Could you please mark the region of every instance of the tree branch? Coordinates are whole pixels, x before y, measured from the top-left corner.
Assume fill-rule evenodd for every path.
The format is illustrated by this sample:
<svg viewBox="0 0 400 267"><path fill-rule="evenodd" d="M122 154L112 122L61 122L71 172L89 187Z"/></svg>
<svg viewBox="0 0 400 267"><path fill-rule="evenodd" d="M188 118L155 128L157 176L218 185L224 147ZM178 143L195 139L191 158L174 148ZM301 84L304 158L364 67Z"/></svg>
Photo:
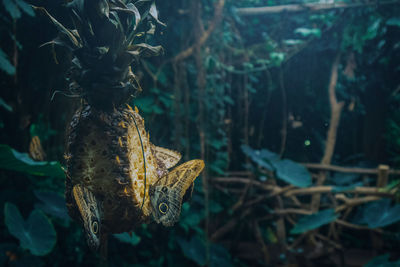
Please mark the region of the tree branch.
<svg viewBox="0 0 400 267"><path fill-rule="evenodd" d="M316 3L296 4L288 5L270 6L260 7L238 8L236 10L237 14L243 16L252 16L259 15L274 14L284 12L296 12L309 11L314 12L324 10L338 9L349 8L363 7L368 6L381 5L396 4L400 2L399 0L390 1L380 2L377 1L365 3L359 2L361 3L354 3L338 2L330 4L322 3Z"/></svg>
<svg viewBox="0 0 400 267"><path fill-rule="evenodd" d="M173 58L173 61L179 61L184 59L192 55L196 48L196 47L200 47L206 42L209 37L221 20L222 18L222 12L225 2L225 0L219 0L215 7L214 15L206 31L204 31L202 35L196 41L193 45L181 52Z"/></svg>

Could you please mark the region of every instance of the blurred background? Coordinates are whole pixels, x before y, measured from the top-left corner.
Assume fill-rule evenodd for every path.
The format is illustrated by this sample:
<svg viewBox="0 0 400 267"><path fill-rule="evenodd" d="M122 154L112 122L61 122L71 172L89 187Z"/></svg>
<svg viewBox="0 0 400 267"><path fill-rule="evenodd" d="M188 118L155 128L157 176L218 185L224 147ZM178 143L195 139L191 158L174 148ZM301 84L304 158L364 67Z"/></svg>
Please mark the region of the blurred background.
<svg viewBox="0 0 400 267"><path fill-rule="evenodd" d="M199 158L206 161L206 169L196 181L192 201L183 205L180 222L169 229L153 223L139 227L133 232L110 237L107 265L115 266L399 266L400 224L399 186L400 182L400 2L395 0L357 1L172 0L156 2L160 20L167 26L158 25L151 43L164 46L165 55L143 60L132 68L143 90L131 102L145 119L153 144L180 151L184 160ZM80 99L68 93L67 73L72 59L68 49L41 45L57 36L57 31L47 18L33 11L30 5L43 6L64 25L72 27L66 8L67 0L2 0L0 11L0 114L0 177L1 181L0 264L7 266L81 266L100 265L100 257L89 250L81 226L69 218L65 208L63 160L67 129L74 111L80 106Z"/></svg>

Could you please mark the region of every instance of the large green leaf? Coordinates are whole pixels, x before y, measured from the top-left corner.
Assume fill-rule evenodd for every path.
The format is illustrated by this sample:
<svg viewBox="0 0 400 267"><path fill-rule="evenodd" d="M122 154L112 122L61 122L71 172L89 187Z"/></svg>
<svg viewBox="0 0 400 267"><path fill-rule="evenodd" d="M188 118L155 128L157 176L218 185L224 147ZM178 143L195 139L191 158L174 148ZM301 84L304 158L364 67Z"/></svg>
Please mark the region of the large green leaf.
<svg viewBox="0 0 400 267"><path fill-rule="evenodd" d="M400 17L395 17L388 19L386 23L387 25L400 27Z"/></svg>
<svg viewBox="0 0 400 267"><path fill-rule="evenodd" d="M6 203L4 209L5 223L10 233L20 241L20 246L25 249L27 249L34 255L40 256L48 254L53 248L56 242L56 233L51 222L44 213L38 210L34 210L29 216L28 220L25 222L17 207L11 203Z"/></svg>
<svg viewBox="0 0 400 267"><path fill-rule="evenodd" d="M280 160L278 155L266 149L259 150L255 150L246 145L242 145L241 148L244 153L259 166L268 169L272 171L276 171L277 178L296 186L301 187L307 187L311 185L311 176L305 167L291 160L287 159Z"/></svg>
<svg viewBox="0 0 400 267"><path fill-rule="evenodd" d="M35 16L35 14L31 5L30 5L24 1L22 0L16 0L17 5L27 14L30 16Z"/></svg>
<svg viewBox="0 0 400 267"><path fill-rule="evenodd" d="M10 14L13 19L19 19L21 17L21 13L19 9L14 0L3 0L3 4L8 13Z"/></svg>
<svg viewBox="0 0 400 267"><path fill-rule="evenodd" d="M10 170L22 172L34 175L43 176L50 176L60 178L65 178L64 173L59 162L54 161L50 162L37 162L31 159L28 154L19 152L13 149L6 145L2 144L0 146L0 168Z"/></svg>
<svg viewBox="0 0 400 267"><path fill-rule="evenodd" d="M320 38L321 36L321 30L317 28L306 28L300 27L302 28L297 28L294 32L299 34L304 37L313 36Z"/></svg>
<svg viewBox="0 0 400 267"><path fill-rule="evenodd" d="M133 232L129 233L123 232L125 233L116 234L112 235L120 241L126 243L130 244L134 246L138 244L141 240L142 239Z"/></svg>
<svg viewBox="0 0 400 267"><path fill-rule="evenodd" d="M391 199L384 199L367 204L363 208L363 213L362 220L358 221L359 223L366 224L368 227L373 228L384 227L400 221L400 204L395 205L391 206Z"/></svg>
<svg viewBox="0 0 400 267"><path fill-rule="evenodd" d="M1 48L0 50L0 69L4 71L8 74L10 75L14 75L15 73L15 68L10 62L7 57L7 56Z"/></svg>
<svg viewBox="0 0 400 267"><path fill-rule="evenodd" d="M210 267L228 267L233 266L231 260L231 256L227 250L226 248L221 245L216 244L212 244L210 247Z"/></svg>
<svg viewBox="0 0 400 267"><path fill-rule="evenodd" d="M181 238L177 238L177 241L183 252L185 256L186 257L192 260L198 264L198 265L203 266L206 264L206 250L204 242L201 241L198 237L194 236L189 240L191 241L186 241L185 239Z"/></svg>
<svg viewBox="0 0 400 267"><path fill-rule="evenodd" d="M307 169L303 166L291 160L287 159L283 159L283 160L273 162L273 164L276 169L277 177L293 185L300 187L307 187L311 185L311 176Z"/></svg>
<svg viewBox="0 0 400 267"><path fill-rule="evenodd" d="M271 163L273 161L279 160L279 155L270 151L265 149L259 150L255 150L250 147L246 145L242 145L241 148L244 153L252 160L258 165L266 169L273 170L273 167Z"/></svg>
<svg viewBox="0 0 400 267"><path fill-rule="evenodd" d="M315 229L323 225L327 224L336 220L338 216L335 212L334 209L327 209L311 215L307 215L301 218L298 222L290 232L292 234L298 234L311 230Z"/></svg>
<svg viewBox="0 0 400 267"><path fill-rule="evenodd" d="M56 217L63 220L68 221L70 220L66 206L65 198L57 193L53 192L39 191L34 191L35 196L42 202L35 205L35 207L40 209L46 213Z"/></svg>

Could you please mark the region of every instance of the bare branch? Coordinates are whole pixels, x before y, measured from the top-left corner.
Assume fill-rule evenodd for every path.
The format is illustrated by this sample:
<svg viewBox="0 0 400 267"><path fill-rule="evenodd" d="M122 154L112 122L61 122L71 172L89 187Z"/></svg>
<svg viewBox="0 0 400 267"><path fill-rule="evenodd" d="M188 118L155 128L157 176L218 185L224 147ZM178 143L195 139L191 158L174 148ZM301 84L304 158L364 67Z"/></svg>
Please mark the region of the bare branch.
<svg viewBox="0 0 400 267"><path fill-rule="evenodd" d="M288 5L270 6L260 7L238 8L236 10L238 15L245 16L252 16L259 15L274 14L284 12L298 12L307 11L314 12L318 11L335 9L352 8L368 6L381 5L396 4L400 2L397 0L392 1L378 2L369 2L365 3L365 2L354 3L338 2L330 4L324 3L316 3L296 4Z"/></svg>

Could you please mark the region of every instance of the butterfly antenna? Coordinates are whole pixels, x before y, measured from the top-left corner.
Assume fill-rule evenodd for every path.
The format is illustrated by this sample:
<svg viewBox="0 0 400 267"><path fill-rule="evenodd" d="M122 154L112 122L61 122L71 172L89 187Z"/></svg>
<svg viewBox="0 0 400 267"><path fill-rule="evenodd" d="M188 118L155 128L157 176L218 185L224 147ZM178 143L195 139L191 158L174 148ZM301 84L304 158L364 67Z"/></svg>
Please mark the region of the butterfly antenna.
<svg viewBox="0 0 400 267"><path fill-rule="evenodd" d="M134 122L139 138L142 150L142 153L144 165L144 194L142 203L141 207L141 211L144 205L146 189L146 161L144 151L144 149L141 136L139 130L134 116L132 116Z"/></svg>

